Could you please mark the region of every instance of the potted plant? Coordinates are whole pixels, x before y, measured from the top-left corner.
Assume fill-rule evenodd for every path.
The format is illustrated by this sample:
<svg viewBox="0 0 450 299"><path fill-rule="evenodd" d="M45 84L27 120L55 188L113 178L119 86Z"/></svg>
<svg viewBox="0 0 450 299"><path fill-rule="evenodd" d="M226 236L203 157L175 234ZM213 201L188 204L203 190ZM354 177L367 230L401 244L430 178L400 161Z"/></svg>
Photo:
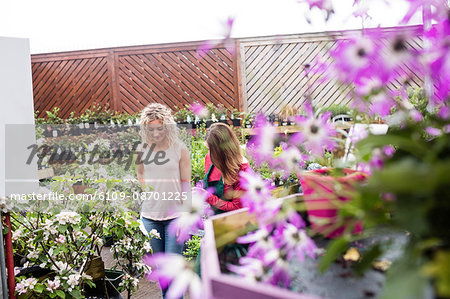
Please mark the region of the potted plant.
<svg viewBox="0 0 450 299"><path fill-rule="evenodd" d="M59 107L55 107L50 111L46 111L47 117L47 122L50 126L51 133L50 137L55 137L62 136L64 131L64 120L58 116L60 109Z"/></svg>
<svg viewBox="0 0 450 299"><path fill-rule="evenodd" d="M153 253L149 241L154 238L160 238L159 234L155 229L149 233L141 226L141 221L132 220L139 215L130 212L123 215L115 215L115 217L111 218L108 227L108 233L115 237L111 249L113 256L117 263L112 270L120 269L123 273L117 287L120 292L127 290L127 298L131 298L132 294L136 292L139 286L138 283L140 278L152 270L142 261L145 254Z"/></svg>
<svg viewBox="0 0 450 299"><path fill-rule="evenodd" d="M353 119L351 115L352 111L347 105L339 104L334 104L324 109L325 111L329 111L331 112L331 116L332 122L338 122L336 121L347 122L352 121L352 119Z"/></svg>
<svg viewBox="0 0 450 299"><path fill-rule="evenodd" d="M242 113L238 110L235 108L230 112L231 114L232 125L235 127L239 127L241 124L241 117Z"/></svg>
<svg viewBox="0 0 450 299"><path fill-rule="evenodd" d="M245 128L252 128L253 124L253 119L254 115L251 113L246 113L243 119L243 124Z"/></svg>
<svg viewBox="0 0 450 299"><path fill-rule="evenodd" d="M279 117L281 121L281 125L284 126L292 125L291 124L291 120L296 114L297 116L297 109L292 106L288 105L285 105L280 111Z"/></svg>

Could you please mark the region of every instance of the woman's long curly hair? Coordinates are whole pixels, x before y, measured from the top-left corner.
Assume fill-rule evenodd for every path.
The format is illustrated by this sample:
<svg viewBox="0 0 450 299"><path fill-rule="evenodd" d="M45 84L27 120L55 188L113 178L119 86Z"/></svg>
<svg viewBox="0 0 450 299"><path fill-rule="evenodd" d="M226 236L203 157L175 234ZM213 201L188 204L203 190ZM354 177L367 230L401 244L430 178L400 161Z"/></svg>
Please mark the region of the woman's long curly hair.
<svg viewBox="0 0 450 299"><path fill-rule="evenodd" d="M164 105L159 103L151 103L144 108L141 113L140 120L140 134L143 141L148 144L152 144L152 139L147 129L146 129L150 122L157 120L161 120L164 126L170 147L177 141L178 137L178 130L176 124L172 115L171 109Z"/></svg>

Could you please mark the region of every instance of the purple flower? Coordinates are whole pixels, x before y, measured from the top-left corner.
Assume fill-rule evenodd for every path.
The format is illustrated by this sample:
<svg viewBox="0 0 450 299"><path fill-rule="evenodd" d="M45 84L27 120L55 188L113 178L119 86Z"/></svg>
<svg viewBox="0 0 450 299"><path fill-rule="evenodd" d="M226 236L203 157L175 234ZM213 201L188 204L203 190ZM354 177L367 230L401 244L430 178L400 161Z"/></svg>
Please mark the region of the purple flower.
<svg viewBox="0 0 450 299"><path fill-rule="evenodd" d="M408 23L413 15L418 11L421 11L423 7L429 5L434 7L430 10L430 15L425 15L424 23L433 20L439 20L445 17L448 10L448 6L446 5L446 1L438 0L407 0L409 3L409 8L403 19L400 23L404 24Z"/></svg>
<svg viewBox="0 0 450 299"><path fill-rule="evenodd" d="M395 151L396 151L394 147L390 145L387 145L382 148L383 154L387 157L392 157L394 155Z"/></svg>
<svg viewBox="0 0 450 299"><path fill-rule="evenodd" d="M383 154L381 150L377 148L373 150L371 159L370 159L369 163L373 170L374 169L380 170L383 168L384 164Z"/></svg>
<svg viewBox="0 0 450 299"><path fill-rule="evenodd" d="M309 5L309 9L311 10L315 7L325 12L326 16L326 20L328 20L330 16L334 13L334 11L331 0L299 0L298 3L306 3ZM309 23L311 22L309 18L309 16L306 16Z"/></svg>
<svg viewBox="0 0 450 299"><path fill-rule="evenodd" d="M204 190L198 188L194 188L192 192L192 201L191 206L189 211L181 213L179 217L175 218L169 225L169 233L177 236L177 242L182 243L189 239L191 232L195 232L203 228L203 216L207 215L212 213L211 210L205 208L205 201L208 195L208 192Z"/></svg>
<svg viewBox="0 0 450 299"><path fill-rule="evenodd" d="M201 298L202 290L200 278L198 276L193 270L191 265L187 262L183 256L174 254L155 253L157 254L145 256L144 261L147 265L152 266L152 271L147 278L153 280L158 280L162 288L168 288L165 298L174 299L180 298L189 288L190 297L194 298Z"/></svg>
<svg viewBox="0 0 450 299"><path fill-rule="evenodd" d="M221 35L223 38L219 40L209 40L205 41L201 44L197 50L197 54L201 57L204 57L207 53L209 51L213 48L221 43L223 43L228 52L229 52L234 55L235 49L235 45L234 41L230 37L234 22L234 17L228 17L228 18L223 25L223 31Z"/></svg>
<svg viewBox="0 0 450 299"><path fill-rule="evenodd" d="M300 116L296 118L296 123L303 129L291 137L290 142L296 145L300 146L302 145L315 156L321 156L325 149L333 150L336 145L336 141L332 138L337 135L337 134L333 126L329 121L330 116L330 112L325 113L318 117L315 116L310 103L305 103L305 110L308 116Z"/></svg>
<svg viewBox="0 0 450 299"><path fill-rule="evenodd" d="M345 83L350 84L355 82L358 86L358 81L370 76L370 73L373 66L372 62L377 53L379 48L367 34L362 36L353 36L346 40L338 41L336 49L331 50L330 54L334 59L332 66L334 72L333 74L338 76L339 80Z"/></svg>
<svg viewBox="0 0 450 299"><path fill-rule="evenodd" d="M281 202L274 199L271 194L273 187L269 181L263 180L259 173L258 175L252 170L251 170L240 173L240 180L242 187L246 190L245 194L241 197L241 201L244 207L248 207L250 213L254 214L260 224L265 224L273 221L274 217L278 212L280 208Z"/></svg>
<svg viewBox="0 0 450 299"><path fill-rule="evenodd" d="M440 107L445 106L445 102L450 98L450 75L449 77L450 69L450 20L447 18L432 27L425 35L432 46L428 49L424 49L423 55L427 70L430 75L433 84L433 88L431 96L431 103L436 107Z"/></svg>
<svg viewBox="0 0 450 299"><path fill-rule="evenodd" d="M261 113L256 116L254 126L254 135L247 144L247 151L250 156L254 159L256 165L260 165L264 162L268 162L270 167L273 159L275 141L277 134L276 128L271 125L267 120L265 116Z"/></svg>
<svg viewBox="0 0 450 299"><path fill-rule="evenodd" d="M197 116L197 117L202 118L206 117L208 113L207 108L203 105L199 103L194 103L189 106L189 110Z"/></svg>
<svg viewBox="0 0 450 299"><path fill-rule="evenodd" d="M434 136L438 136L442 135L442 131L439 129L432 127L427 127L425 130L429 135Z"/></svg>
<svg viewBox="0 0 450 299"><path fill-rule="evenodd" d="M265 274L264 269L264 265L260 259L247 257L243 257L239 259L240 266L233 265L229 265L228 268L231 271L247 279L254 281L262 281Z"/></svg>
<svg viewBox="0 0 450 299"><path fill-rule="evenodd" d="M391 111L392 108L396 106L396 103L393 98L384 93L379 93L371 98L371 102L369 110L371 115L373 116L378 115L382 117L384 117L390 115Z"/></svg>
<svg viewBox="0 0 450 299"><path fill-rule="evenodd" d="M283 232L283 236L285 237L286 242L285 246L286 246L285 250L289 251L288 257L289 259L293 257L293 252L300 262L304 262L305 256L309 256L311 259L315 258L315 252L317 249L317 247L312 239L306 234L305 230L301 230L295 229L294 225L288 224Z"/></svg>

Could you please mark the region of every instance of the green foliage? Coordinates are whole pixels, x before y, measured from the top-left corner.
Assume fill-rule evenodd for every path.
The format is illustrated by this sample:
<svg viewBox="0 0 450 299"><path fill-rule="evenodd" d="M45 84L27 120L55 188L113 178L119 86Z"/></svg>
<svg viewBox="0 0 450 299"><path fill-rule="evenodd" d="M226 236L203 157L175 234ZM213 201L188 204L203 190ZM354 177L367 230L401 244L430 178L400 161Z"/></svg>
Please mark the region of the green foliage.
<svg viewBox="0 0 450 299"><path fill-rule="evenodd" d="M56 107L54 107L53 110L49 111L46 111L47 117L47 123L54 124L62 124L64 121L58 115L60 108Z"/></svg>
<svg viewBox="0 0 450 299"><path fill-rule="evenodd" d="M195 134L192 138L190 145L191 165L192 179L193 179L192 183L194 184L203 178L205 174L205 158L208 152L206 145L205 139L206 133L206 129L204 125L197 128Z"/></svg>
<svg viewBox="0 0 450 299"><path fill-rule="evenodd" d="M331 113L331 117L333 117L342 114L350 114L352 113L352 109L350 109L347 105L341 104L333 104L323 109L323 111L330 111Z"/></svg>
<svg viewBox="0 0 450 299"><path fill-rule="evenodd" d="M196 258L200 249L200 243L202 238L200 236L194 235L185 243L186 249L183 253L183 254L188 261L189 261Z"/></svg>
<svg viewBox="0 0 450 299"><path fill-rule="evenodd" d="M176 111L173 115L175 121L178 122L186 122L189 115L189 117L192 123L193 122L195 118L194 114L187 108L187 104L185 107L181 108L175 106Z"/></svg>

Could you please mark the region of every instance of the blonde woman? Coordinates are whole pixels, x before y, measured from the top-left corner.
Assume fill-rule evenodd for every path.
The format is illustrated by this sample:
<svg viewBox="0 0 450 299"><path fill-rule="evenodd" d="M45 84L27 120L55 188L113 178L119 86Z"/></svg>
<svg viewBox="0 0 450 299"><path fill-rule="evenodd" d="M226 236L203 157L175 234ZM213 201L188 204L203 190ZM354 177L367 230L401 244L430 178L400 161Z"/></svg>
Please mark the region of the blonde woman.
<svg viewBox="0 0 450 299"><path fill-rule="evenodd" d="M142 110L140 121L140 130L142 141L136 168L139 181L152 187L152 191L148 193L141 207L141 219L148 233L154 228L159 232L161 239L152 239L151 244L154 253L161 252L182 254L182 244L177 243L177 236L169 234L168 228L172 220L178 216L177 212L185 199L190 189L190 181L191 173L189 152L185 145L178 139L177 128L170 109L161 103L151 103Z"/></svg>

